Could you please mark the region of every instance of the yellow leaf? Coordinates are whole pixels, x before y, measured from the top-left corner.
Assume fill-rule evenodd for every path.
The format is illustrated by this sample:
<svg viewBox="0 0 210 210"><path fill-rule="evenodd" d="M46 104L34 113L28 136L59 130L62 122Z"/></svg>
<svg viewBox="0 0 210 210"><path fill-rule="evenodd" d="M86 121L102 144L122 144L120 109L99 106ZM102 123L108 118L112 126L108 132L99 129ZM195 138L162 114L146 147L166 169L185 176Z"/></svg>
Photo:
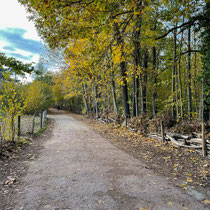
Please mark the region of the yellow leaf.
<svg viewBox="0 0 210 210"><path fill-rule="evenodd" d="M149 210L149 208L148 208L144 206L144 207L139 208L139 210Z"/></svg>
<svg viewBox="0 0 210 210"><path fill-rule="evenodd" d="M165 159L170 159L172 157L170 156L166 157L162 157Z"/></svg>
<svg viewBox="0 0 210 210"><path fill-rule="evenodd" d="M192 178L188 177L187 180L187 182L191 182L189 183L193 182Z"/></svg>
<svg viewBox="0 0 210 210"><path fill-rule="evenodd" d="M210 200L207 200L207 199L203 201L205 204L210 204Z"/></svg>

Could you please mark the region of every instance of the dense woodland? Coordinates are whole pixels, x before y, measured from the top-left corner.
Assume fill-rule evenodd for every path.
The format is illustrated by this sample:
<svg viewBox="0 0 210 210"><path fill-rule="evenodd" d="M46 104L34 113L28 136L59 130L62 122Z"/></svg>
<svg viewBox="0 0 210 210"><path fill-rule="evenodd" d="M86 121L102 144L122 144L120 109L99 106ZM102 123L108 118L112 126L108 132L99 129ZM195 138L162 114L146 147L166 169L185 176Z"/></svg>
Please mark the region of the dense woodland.
<svg viewBox="0 0 210 210"><path fill-rule="evenodd" d="M94 113L96 118L104 112L113 112L117 115L123 115L128 118L145 114L150 118L166 113L178 121L186 119L209 119L209 92L210 66L209 62L210 48L210 14L208 1L200 0L142 0L119 0L95 1L89 0L85 1L57 0L19 0L28 10L31 14L31 18L35 23L39 33L50 49L52 55L61 54L66 65L56 77L54 87L58 106L65 106L66 101L72 100L73 104L78 103L82 97L86 113Z"/></svg>
<svg viewBox="0 0 210 210"><path fill-rule="evenodd" d="M40 65L36 72L30 64L25 65L13 59L1 54L1 68L10 70L4 74L4 78L1 84L1 118L9 117L8 123L13 122L22 113L31 113L35 114L53 105L74 111L81 112L97 117L107 114L125 119L142 116L149 119L159 116L167 116L175 122L186 120L193 120L208 121L210 117L210 24L210 2L202 0L118 0L97 1L93 0L82 1L60 0L19 0L26 8L30 14L30 19L33 20L41 37L45 41L49 56L48 62L55 62L60 70L56 73L43 73ZM18 75L35 71L37 75L35 81L27 85L22 85L14 80L8 72L12 72Z"/></svg>

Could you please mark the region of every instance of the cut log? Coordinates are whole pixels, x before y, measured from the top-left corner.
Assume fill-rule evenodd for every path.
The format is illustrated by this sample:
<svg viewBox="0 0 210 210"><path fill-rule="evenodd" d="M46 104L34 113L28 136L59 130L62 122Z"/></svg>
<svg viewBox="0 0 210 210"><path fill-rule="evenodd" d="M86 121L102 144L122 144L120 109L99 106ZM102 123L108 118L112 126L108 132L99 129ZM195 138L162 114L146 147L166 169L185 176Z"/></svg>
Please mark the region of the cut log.
<svg viewBox="0 0 210 210"><path fill-rule="evenodd" d="M191 136L181 135L183 134L172 133L174 134L166 132L166 134L172 137L173 138L179 138L183 139L188 140L192 138Z"/></svg>
<svg viewBox="0 0 210 210"><path fill-rule="evenodd" d="M102 119L103 118L98 118L99 121L103 123L106 123L106 120Z"/></svg>
<svg viewBox="0 0 210 210"><path fill-rule="evenodd" d="M149 135L149 138L155 139L159 141L162 141L162 137L158 136L159 135L151 134L153 135Z"/></svg>
<svg viewBox="0 0 210 210"><path fill-rule="evenodd" d="M187 142L193 143L197 143L202 144L202 139L197 138L195 139L191 139ZM206 141L207 146L209 143L210 145L210 142L208 141Z"/></svg>
<svg viewBox="0 0 210 210"><path fill-rule="evenodd" d="M192 146L188 145L184 145L184 142L179 142L175 140L172 136L168 135L166 135L172 142L174 145L181 147L189 148L194 149L202 149L202 146L190 145Z"/></svg>
<svg viewBox="0 0 210 210"><path fill-rule="evenodd" d="M108 116L108 120L113 121L111 122L115 122L117 121L113 119L109 117Z"/></svg>

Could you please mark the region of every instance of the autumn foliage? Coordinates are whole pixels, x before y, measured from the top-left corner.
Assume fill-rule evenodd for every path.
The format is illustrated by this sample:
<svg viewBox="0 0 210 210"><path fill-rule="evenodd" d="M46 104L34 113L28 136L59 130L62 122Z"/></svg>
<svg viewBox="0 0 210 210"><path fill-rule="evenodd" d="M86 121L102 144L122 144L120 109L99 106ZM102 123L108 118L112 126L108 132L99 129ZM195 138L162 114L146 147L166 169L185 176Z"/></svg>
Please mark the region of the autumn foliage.
<svg viewBox="0 0 210 210"><path fill-rule="evenodd" d="M205 56L202 52L201 47L202 40L208 40L209 34L202 31L208 30L206 23L208 21L209 5L208 1L187 0L181 1L161 0L153 1L149 0L103 1L74 1L42 0L34 1L19 0L30 12L41 36L51 49L61 52L67 65L55 78L55 85L54 90L57 96L56 103L63 104L72 97L83 98L83 107L86 113L93 113L97 117L106 111L127 117L145 114L150 118L158 115L165 114L178 121L186 119L209 119L209 93L207 89L209 80L203 79L207 72ZM204 41L202 46L207 46Z"/></svg>

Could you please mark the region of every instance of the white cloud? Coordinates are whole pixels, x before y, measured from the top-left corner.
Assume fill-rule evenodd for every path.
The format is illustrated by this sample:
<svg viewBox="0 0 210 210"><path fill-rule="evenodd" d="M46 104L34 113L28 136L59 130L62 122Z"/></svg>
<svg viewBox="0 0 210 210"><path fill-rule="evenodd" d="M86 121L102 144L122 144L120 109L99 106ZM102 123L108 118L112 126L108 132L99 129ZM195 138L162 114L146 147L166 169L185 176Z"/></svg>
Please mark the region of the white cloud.
<svg viewBox="0 0 210 210"><path fill-rule="evenodd" d="M37 63L38 63L39 59L40 56L38 55L34 55L32 59L32 62Z"/></svg>
<svg viewBox="0 0 210 210"><path fill-rule="evenodd" d="M28 33L24 34L24 38L26 38L36 40L40 40L34 25L33 22L29 21L27 18L29 15L26 11L24 7L16 0L1 0L0 5L0 18L1 22L0 23L0 27L1 29L10 28L22 28L27 30L27 32Z"/></svg>
<svg viewBox="0 0 210 210"><path fill-rule="evenodd" d="M4 49L2 48L6 46L6 42L5 42L1 40L0 41L0 49Z"/></svg>
<svg viewBox="0 0 210 210"><path fill-rule="evenodd" d="M27 13L25 8L16 0L0 0L0 29L7 31L19 28L24 29L28 32L24 33L23 38L33 40L39 41L41 40L37 32L33 22L28 20L28 18L26 18L30 15ZM26 59L22 59L19 55L18 59L25 63L32 62L38 62L39 58L39 55L35 53L29 52L16 48L13 47L16 46L4 40L0 40L0 52L2 52L10 56L12 52L14 56L16 57L14 54L18 54L26 57ZM15 49L13 50L8 48L8 46L10 46ZM26 60L28 56L32 58L27 60Z"/></svg>

